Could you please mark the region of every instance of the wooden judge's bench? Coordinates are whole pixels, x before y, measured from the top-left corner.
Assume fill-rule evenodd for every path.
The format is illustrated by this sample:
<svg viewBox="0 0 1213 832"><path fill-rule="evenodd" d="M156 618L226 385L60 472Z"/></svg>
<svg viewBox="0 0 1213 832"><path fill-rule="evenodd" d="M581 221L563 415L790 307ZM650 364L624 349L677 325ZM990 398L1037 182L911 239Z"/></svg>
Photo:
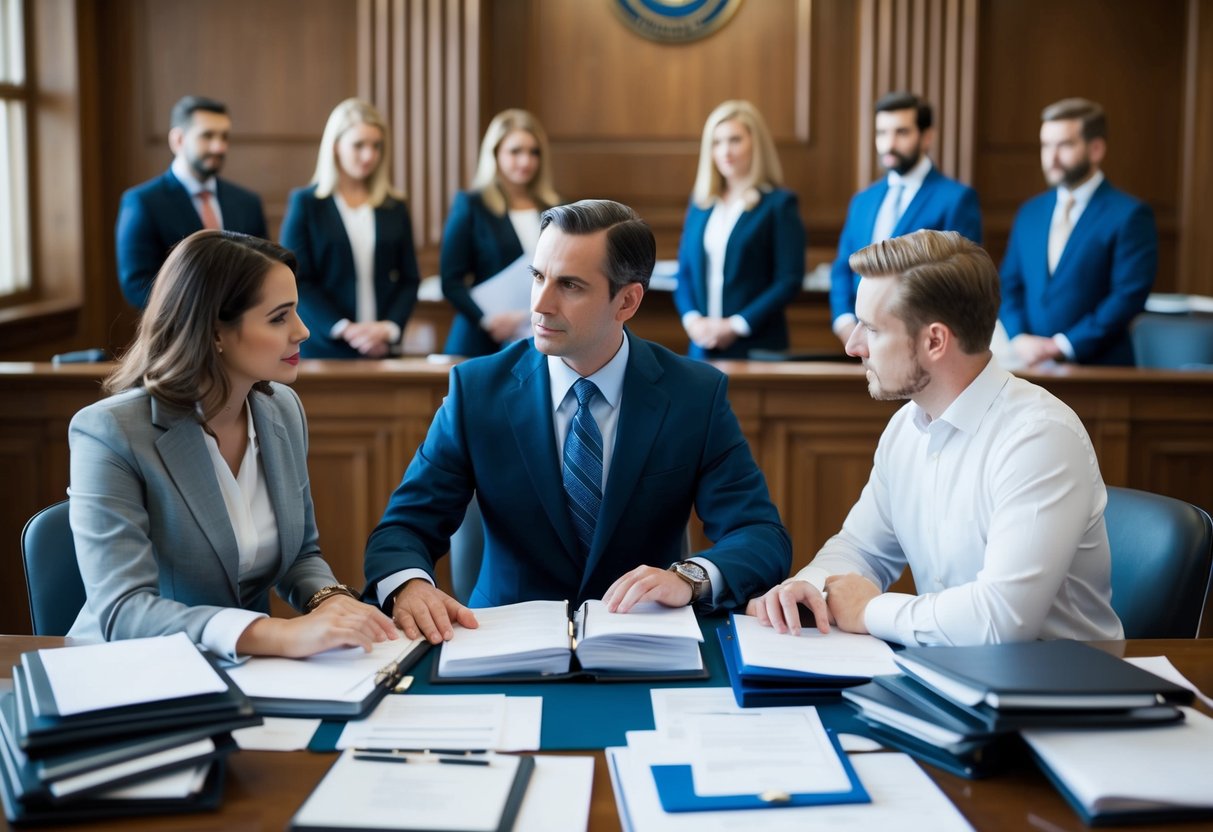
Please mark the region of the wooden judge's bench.
<svg viewBox="0 0 1213 832"><path fill-rule="evenodd" d="M878 437L898 404L870 400L861 367L853 363L809 362L723 362L718 365L730 378L730 399L794 543L794 568L800 568L839 526L867 479ZM309 468L323 550L341 581L362 585L362 549L446 393L449 365L419 358L381 361L303 362L296 386L306 408L310 432ZM1090 433L1107 484L1138 488L1184 499L1208 509L1213 508L1213 373L1185 373L1145 370L1062 366L1021 375L1049 389L1078 413ZM75 411L100 398L100 383L111 366L0 362L0 469L3 473L0 538L7 550L0 571L0 633L30 632L18 537L26 520L39 509L64 498L68 480L67 426ZM805 294L789 310L795 350L841 352L829 331L825 300ZM653 306L634 323L636 333L684 350L685 341L672 310ZM668 296L655 292L648 300L670 303Z"/></svg>

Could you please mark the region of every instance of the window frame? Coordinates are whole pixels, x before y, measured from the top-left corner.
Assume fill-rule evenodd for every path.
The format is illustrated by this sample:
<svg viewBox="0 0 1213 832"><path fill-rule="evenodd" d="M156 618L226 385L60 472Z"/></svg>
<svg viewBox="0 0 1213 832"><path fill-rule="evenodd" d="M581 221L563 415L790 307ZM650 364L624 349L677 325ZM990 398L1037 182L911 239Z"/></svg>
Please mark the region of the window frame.
<svg viewBox="0 0 1213 832"><path fill-rule="evenodd" d="M36 243L39 231L38 197L37 118L34 91L37 87L34 16L36 4L25 0L9 0L20 5L21 13L23 59L24 63L22 83L18 84L0 80L0 101L18 101L23 105L24 111L26 176L25 183L25 205L27 214L26 233L26 244L29 255L30 280L28 286L11 293L0 294L0 312L39 300L39 255Z"/></svg>

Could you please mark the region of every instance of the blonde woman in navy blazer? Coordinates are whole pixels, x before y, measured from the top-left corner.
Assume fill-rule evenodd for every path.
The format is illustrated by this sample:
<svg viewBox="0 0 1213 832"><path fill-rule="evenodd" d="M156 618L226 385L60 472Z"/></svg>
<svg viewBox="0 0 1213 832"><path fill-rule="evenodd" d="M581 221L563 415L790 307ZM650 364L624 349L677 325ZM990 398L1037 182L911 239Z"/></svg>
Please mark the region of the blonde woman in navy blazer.
<svg viewBox="0 0 1213 832"><path fill-rule="evenodd" d="M700 358L745 358L751 349L784 350L789 346L785 307L800 291L804 270L805 233L794 192L781 187L782 173L773 140L761 114L747 101L725 101L709 115L703 131L698 172L679 247L679 268L675 302L690 341L689 355ZM722 280L714 293L711 277L717 259Z"/></svg>
<svg viewBox="0 0 1213 832"><path fill-rule="evenodd" d="M305 656L336 647L362 646L397 636L388 619L337 582L320 553L308 478L306 421L297 395L286 385L296 379L300 345L309 333L297 314L294 258L274 243L229 231L198 231L176 246L157 276L135 341L104 385L109 397L78 412L70 424L70 521L87 600L68 635L87 640L114 640L182 632L220 654ZM306 616L268 618L271 588Z"/></svg>
<svg viewBox="0 0 1213 832"><path fill-rule="evenodd" d="M383 358L399 346L404 329L415 303L420 281L409 216L403 194L391 187L387 153L388 129L381 115L371 104L357 99L346 99L333 110L326 125L311 186L292 191L280 236L282 245L293 251L298 260L300 314L313 333L302 349L305 358Z"/></svg>
<svg viewBox="0 0 1213 832"><path fill-rule="evenodd" d="M470 357L494 353L513 340L520 326L529 321L530 309L523 309L487 316L471 296L469 288L492 277L525 253L533 252L538 233L540 212L561 202L551 183L549 164L550 154L546 135L537 119L525 110L510 109L497 114L490 123L481 144L478 165L471 189L455 195L441 244L440 271L443 294L457 311L445 348L445 353ZM517 228L532 238L523 242Z"/></svg>

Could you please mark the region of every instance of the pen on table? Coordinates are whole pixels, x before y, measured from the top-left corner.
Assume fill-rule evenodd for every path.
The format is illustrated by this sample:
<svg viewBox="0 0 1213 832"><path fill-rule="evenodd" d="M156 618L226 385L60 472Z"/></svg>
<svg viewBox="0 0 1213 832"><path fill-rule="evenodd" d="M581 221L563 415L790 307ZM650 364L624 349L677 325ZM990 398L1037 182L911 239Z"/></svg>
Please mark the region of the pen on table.
<svg viewBox="0 0 1213 832"><path fill-rule="evenodd" d="M486 759L474 759L463 757L445 757L433 755L407 756L398 754L382 753L355 753L352 757L356 760L374 762L436 764L479 766L486 767L490 765L490 761Z"/></svg>
<svg viewBox="0 0 1213 832"><path fill-rule="evenodd" d="M488 749L455 749L421 748L375 747L360 747L354 749L355 753L388 754L427 755L463 756L478 755L488 754Z"/></svg>

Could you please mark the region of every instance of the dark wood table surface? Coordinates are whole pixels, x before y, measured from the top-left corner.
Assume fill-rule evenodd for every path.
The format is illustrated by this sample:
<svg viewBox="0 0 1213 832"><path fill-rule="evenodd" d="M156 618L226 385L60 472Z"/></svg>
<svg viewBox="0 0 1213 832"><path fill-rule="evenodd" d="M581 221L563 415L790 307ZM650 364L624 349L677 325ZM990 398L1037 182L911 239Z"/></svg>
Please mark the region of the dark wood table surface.
<svg viewBox="0 0 1213 832"><path fill-rule="evenodd" d="M230 758L222 808L218 812L123 819L63 827L94 832L181 830L227 832L259 832L285 829L291 817L333 762L335 754L261 752L239 751ZM1034 765L1017 762L1007 771L987 780L969 781L924 765L925 769L976 829L986 832L1029 830L1065 832L1087 829ZM1213 639L1145 640L1100 643L1101 647L1122 656L1165 656L1202 691L1213 694ZM589 826L591 832L620 829L612 788L602 751L594 751L595 767ZM0 685L8 685L12 666L23 651L63 645L63 638L0 635ZM1207 824L1119 827L1129 829L1180 829L1213 828ZM907 818L903 829L914 829L913 818ZM1126 758L1125 765L1133 765L1132 758Z"/></svg>

